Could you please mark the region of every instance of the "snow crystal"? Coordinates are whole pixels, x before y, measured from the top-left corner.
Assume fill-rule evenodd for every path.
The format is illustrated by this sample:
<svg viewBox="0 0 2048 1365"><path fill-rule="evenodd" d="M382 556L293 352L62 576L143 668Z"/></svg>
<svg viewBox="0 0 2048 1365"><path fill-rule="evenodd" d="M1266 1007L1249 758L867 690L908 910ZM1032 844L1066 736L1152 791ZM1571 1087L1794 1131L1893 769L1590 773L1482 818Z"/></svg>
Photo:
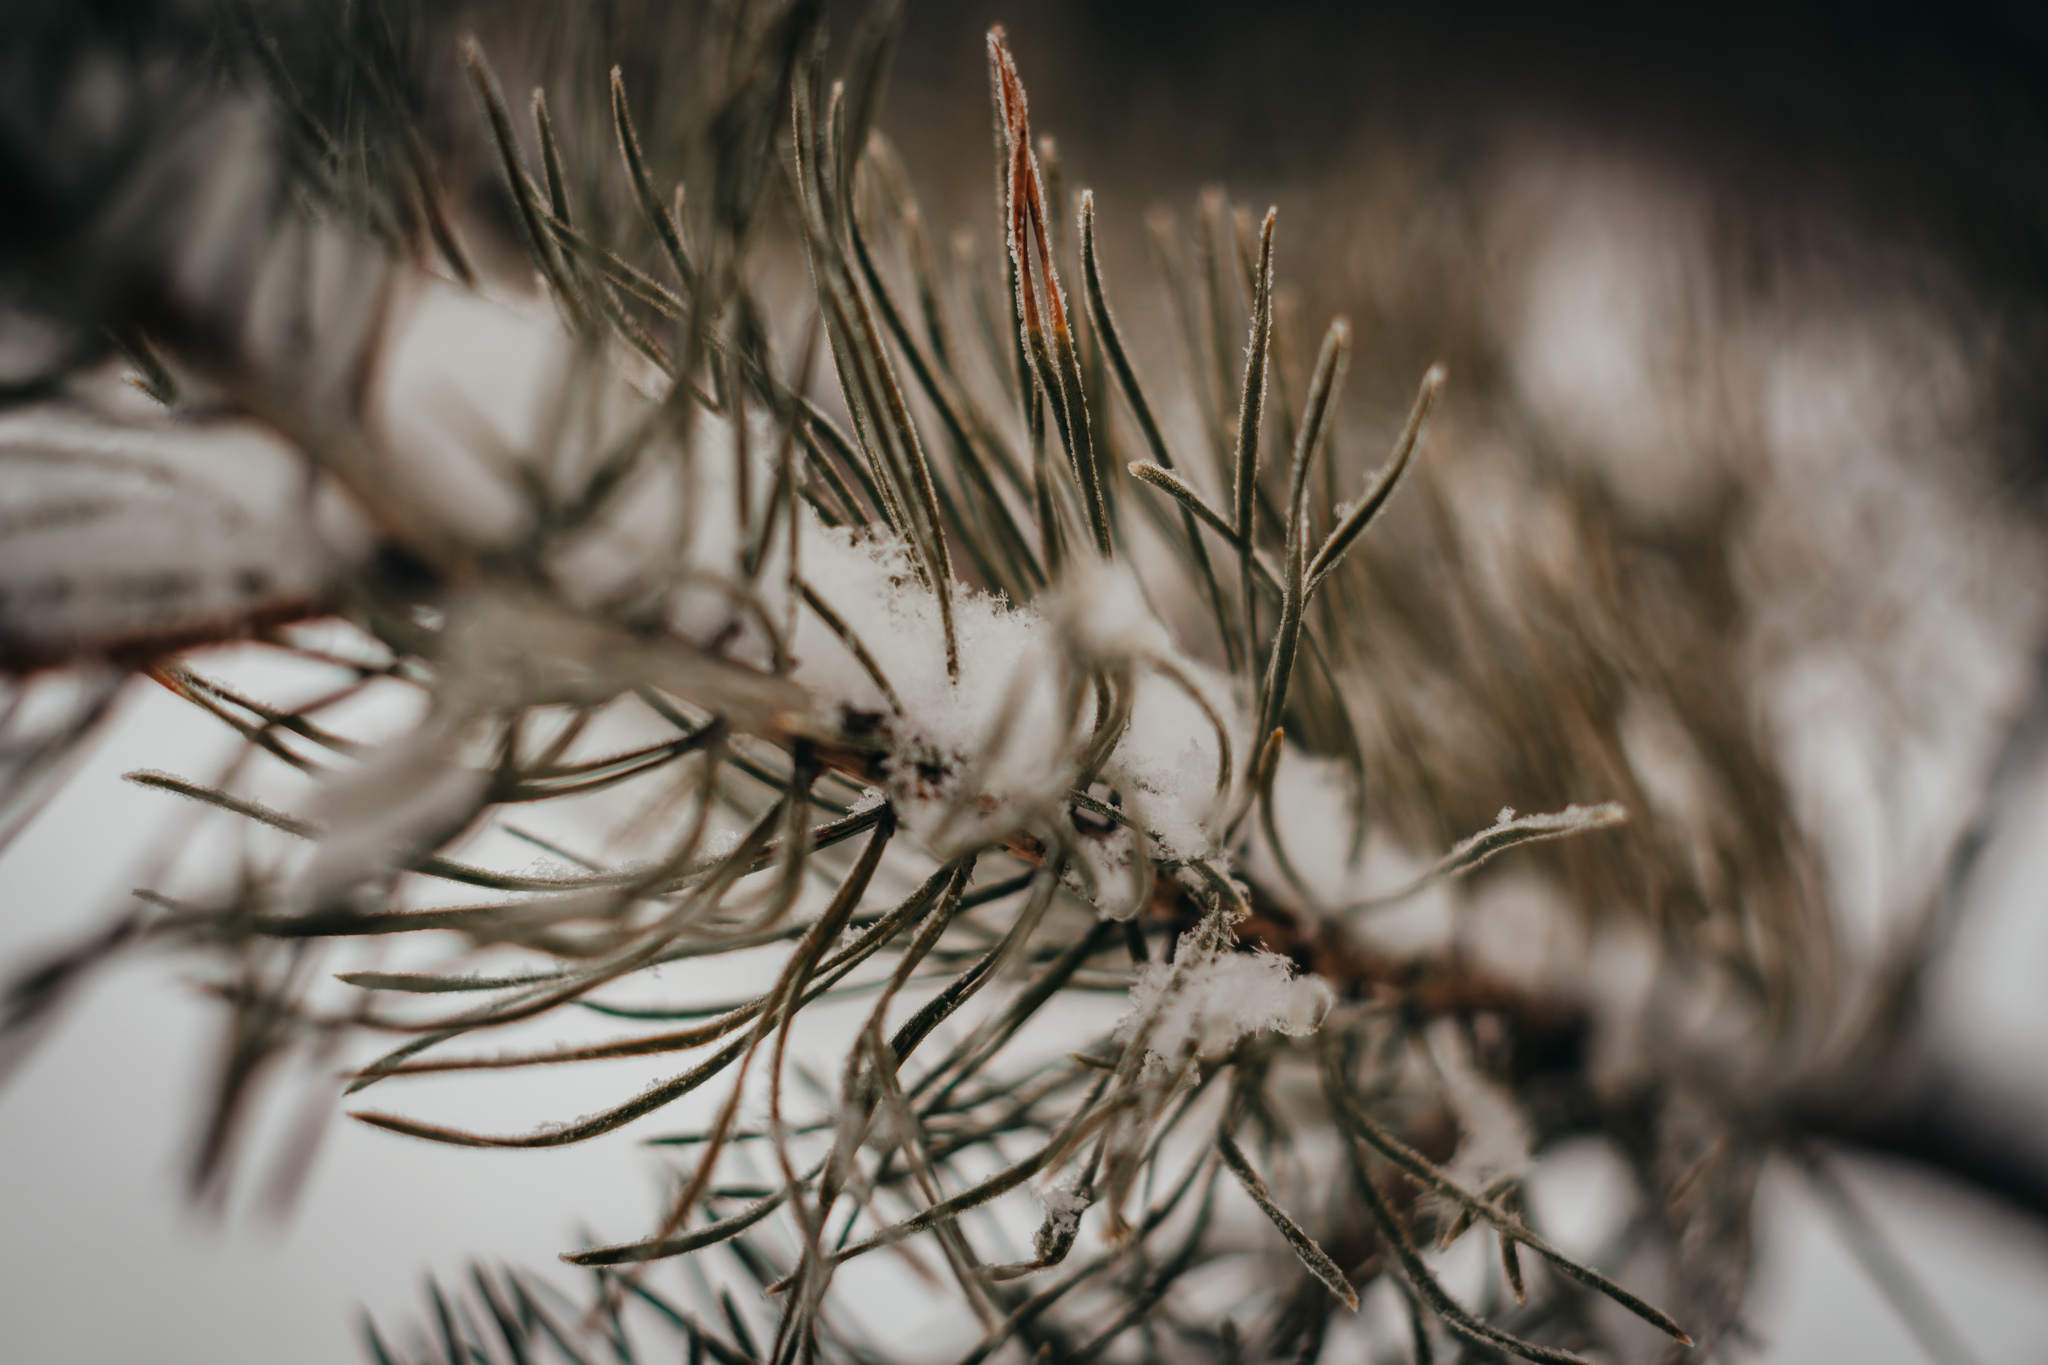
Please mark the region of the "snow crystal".
<svg viewBox="0 0 2048 1365"><path fill-rule="evenodd" d="M1069 757L1089 713L1064 682L1049 623L1037 612L1016 609L1003 597L953 588L952 608L959 664L958 680L948 677L943 628L936 597L922 582L900 540L818 527L800 551L805 579L878 665L902 709L900 716L855 656L812 611L801 614L795 639L796 679L812 691L817 722L831 729L878 725L889 731L892 753L885 772L890 797L909 831L940 843L994 836L1052 802L1073 779Z"/></svg>
<svg viewBox="0 0 2048 1365"><path fill-rule="evenodd" d="M1045 1212L1044 1222L1033 1236L1034 1251L1043 1260L1062 1254L1071 1246L1078 1232L1080 1217L1093 1202L1091 1196L1069 1185L1046 1185L1033 1188L1031 1192Z"/></svg>
<svg viewBox="0 0 2048 1365"><path fill-rule="evenodd" d="M1092 566L1041 603L1019 607L999 596L954 588L953 613L961 676L949 679L937 599L920 578L901 540L807 524L800 558L805 579L875 660L902 708L899 716L859 660L812 612L801 613L795 640L796 678L812 691L817 722L834 729L861 724L888 732L893 755L886 770L888 792L910 833L947 845L991 838L1055 808L1075 777L1071 758L1094 725L1096 699L1079 670L1090 665L1129 670L1135 692L1132 720L1098 776L1136 823L1156 836L1156 856L1174 862L1212 853L1222 741L1204 709L1220 718L1233 748L1242 753L1247 726L1228 680L1177 653L1128 568ZM1114 830L1081 850L1108 914L1134 911L1129 833Z"/></svg>
<svg viewBox="0 0 2048 1365"><path fill-rule="evenodd" d="M1626 821L1628 812L1618 804L1610 802L1586 807L1575 803L1558 812L1519 816L1512 807L1502 807L1494 824L1459 842L1438 864L1433 876L1480 865L1504 849L1525 842L1540 842L1617 825Z"/></svg>
<svg viewBox="0 0 2048 1365"><path fill-rule="evenodd" d="M1131 1007L1116 1026L1119 1041L1130 1041L1153 1019L1147 1054L1163 1061L1175 1060L1190 1042L1198 1056L1215 1057L1227 1052L1243 1035L1271 1030L1290 1036L1307 1036L1319 1027L1334 1001L1329 985L1316 975L1296 976L1288 958L1267 951L1215 952L1199 947L1200 928L1182 935L1175 963L1148 963L1140 968L1131 991Z"/></svg>
<svg viewBox="0 0 2048 1365"><path fill-rule="evenodd" d="M1080 1217L1093 1202L1092 1197L1068 1186L1060 1185L1047 1185L1032 1188L1032 1194L1045 1212L1047 1224L1062 1233L1070 1233L1077 1227Z"/></svg>
<svg viewBox="0 0 2048 1365"><path fill-rule="evenodd" d="M1093 901L1103 918L1128 921L1142 909L1149 883L1131 830L1083 807L1072 814L1076 836L1071 845L1074 858L1063 879L1068 888Z"/></svg>

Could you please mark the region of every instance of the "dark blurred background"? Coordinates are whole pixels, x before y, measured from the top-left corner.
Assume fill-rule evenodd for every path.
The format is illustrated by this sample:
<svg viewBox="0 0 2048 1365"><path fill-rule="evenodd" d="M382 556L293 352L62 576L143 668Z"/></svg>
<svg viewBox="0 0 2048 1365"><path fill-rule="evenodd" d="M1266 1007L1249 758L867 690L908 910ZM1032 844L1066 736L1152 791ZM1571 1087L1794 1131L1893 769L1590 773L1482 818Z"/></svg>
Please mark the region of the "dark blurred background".
<svg viewBox="0 0 2048 1365"><path fill-rule="evenodd" d="M1470 279L1492 265L1480 197L1515 159L1562 148L1623 161L1699 195L1736 290L1844 250L1895 270L1927 271L1990 319L2000 332L1995 369L2006 475L2031 488L2044 471L2048 389L2039 382L2048 334L2048 10L2027 3L1813 4L1214 3L912 3L885 122L922 178L937 224L986 226L988 131L973 113L986 101L981 39L990 24L1006 24L1031 90L1036 126L1059 137L1073 185L1095 185L1106 217L1134 219L1153 201L1191 202L1190 186L1225 181L1234 199L1281 204L1280 271L1327 309L1361 314L1367 346L1399 346L1407 363L1469 324ZM1366 262L1388 259L1415 278L1389 286Z"/></svg>

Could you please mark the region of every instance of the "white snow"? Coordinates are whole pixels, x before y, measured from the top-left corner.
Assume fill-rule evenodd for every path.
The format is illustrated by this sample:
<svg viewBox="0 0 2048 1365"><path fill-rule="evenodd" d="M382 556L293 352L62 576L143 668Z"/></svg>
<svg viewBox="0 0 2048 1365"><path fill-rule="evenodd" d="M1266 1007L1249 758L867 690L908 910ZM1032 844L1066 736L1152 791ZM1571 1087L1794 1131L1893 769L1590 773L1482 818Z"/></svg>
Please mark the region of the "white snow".
<svg viewBox="0 0 2048 1365"><path fill-rule="evenodd" d="M1220 745L1214 728L1182 687L1151 666L1161 660L1192 683L1228 728L1246 729L1226 682L1176 651L1126 568L1096 567L1041 604L1018 607L997 596L954 587L953 609L961 676L948 679L937 599L918 577L901 541L817 526L807 519L800 561L806 580L876 660L903 708L899 717L863 668L814 613L801 612L795 640L796 679L813 692L815 719L836 729L852 718L876 718L894 742L887 789L908 829L945 849L997 837L1034 819L1054 818L1075 777L1074 758L1093 730L1096 698L1082 671L1088 664L1130 674L1135 692L1134 718L1098 777L1135 821L1158 836L1157 856L1174 861L1211 853ZM1080 841L1105 896L1121 897L1130 856L1117 835Z"/></svg>
<svg viewBox="0 0 2048 1365"><path fill-rule="evenodd" d="M194 631L232 633L238 620L313 594L327 569L326 556L309 526L302 469L294 453L250 422L179 421L157 411L95 413L76 408L28 408L0 418L0 635L42 655L88 650L139 636L164 637Z"/></svg>
<svg viewBox="0 0 2048 1365"><path fill-rule="evenodd" d="M1033 1187L1031 1192L1046 1214L1044 1224L1034 1238L1035 1249L1043 1257L1049 1248L1069 1239L1077 1232L1081 1216L1092 1203L1092 1198L1067 1185L1045 1185Z"/></svg>
<svg viewBox="0 0 2048 1365"><path fill-rule="evenodd" d="M1296 1037L1314 1033L1335 1001L1328 983L1313 974L1297 976L1289 959L1263 950L1240 952L1208 950L1198 945L1202 929L1196 928L1181 936L1174 963L1152 962L1139 968L1131 993L1131 1007L1117 1024L1117 1040L1128 1042L1150 1023L1147 1056L1171 1064L1190 1046L1199 1057L1219 1057L1249 1033L1272 1031Z"/></svg>

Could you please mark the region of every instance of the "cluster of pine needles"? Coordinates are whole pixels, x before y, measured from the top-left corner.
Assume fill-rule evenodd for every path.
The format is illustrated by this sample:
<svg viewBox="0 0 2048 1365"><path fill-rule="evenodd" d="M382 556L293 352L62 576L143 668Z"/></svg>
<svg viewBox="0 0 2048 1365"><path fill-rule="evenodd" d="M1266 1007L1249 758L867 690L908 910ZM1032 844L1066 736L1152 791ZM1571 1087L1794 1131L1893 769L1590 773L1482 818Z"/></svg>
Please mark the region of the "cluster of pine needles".
<svg viewBox="0 0 2048 1365"><path fill-rule="evenodd" d="M363 754L326 716L377 690L413 691L439 707L465 679L442 610L465 596L514 600L587 670L531 667L484 703L493 764L471 800L397 867L308 907L253 871L221 898L152 892L102 942L16 988L9 1019L23 1027L90 961L143 944L206 952L234 1024L197 1179L220 1182L255 1094L291 1055L331 1067L346 1040L383 1033L399 1044L348 1074L351 1095L408 1075L698 1053L686 1070L600 1112L530 1133L495 1134L362 1109L353 1118L418 1140L528 1150L581 1143L723 1086L705 1127L653 1139L689 1161L642 1238L567 1254L594 1275L589 1302L569 1303L539 1275L477 1269L468 1287L432 1290L433 1319L413 1347L369 1326L379 1362L672 1358L673 1345L636 1345L626 1311L722 1365L884 1359L828 1292L845 1263L891 1249L936 1255L981 1335L965 1358L1314 1360L1334 1321L1382 1281L1405 1303L1417 1361L1450 1336L1467 1358L1573 1362L1657 1339L1677 1354L1737 1332L1758 1137L1679 1126L1654 1087L1618 1109L1545 1060L1581 1045L1585 1019L1457 960L1375 950L1296 868L1274 797L1284 747L1322 756L1344 775L1352 847L1317 859L1355 862L1376 790L1407 798L1360 604L1392 590L1385 562L1352 553L1404 482L1446 376L1430 369L1387 457L1348 498L1334 447L1353 332L1333 320L1312 363L1275 323L1275 219L1205 197L1191 246L1169 214L1149 225L1197 423L1181 451L1118 326L1089 192L1068 196L1054 144L1033 138L1023 84L1000 30L989 36L999 252L957 238L941 261L900 160L875 126L896 21L891 5L860 27L834 80L822 12L803 4L710 6L674 90L634 96L648 65L577 77L560 122L538 89L523 123L474 40L459 57L512 229L573 347L563 404L628 372L654 393L627 439L567 458L516 455L527 530L515 545L478 546L396 498L362 400L375 360L332 354L374 345L376 313L255 358L165 305L120 339L149 393L175 406L192 382L283 433L368 513L379 543L300 614L345 617L346 641L270 620L244 623L260 646L332 673L334 688L309 705L273 707L164 654L147 671L277 762L317 780ZM1198 604L1181 647L1232 677L1255 738L1239 753L1219 716L1222 855L1175 862L1096 780L1135 704L1127 663L1071 659L1093 726L1057 738L1072 790L1002 836L930 860L871 791L892 769L899 669L961 669L951 602L971 588L1026 606L1110 562L1134 563L1155 597ZM328 66L313 83L249 10L224 27L220 59L277 111L289 187L278 213L345 228L376 291L425 268L464 288L486 277L477 230L447 210L403 21L365 4L338 13ZM1518 1175L1472 1189L1445 1171L1463 1136L1427 1037L1448 1021L1537 1135L1605 1130L1654 1197L1592 1264L1565 1256L1532 1224ZM738 440L736 563L571 606L543 566L604 519L648 465L699 461L711 418L775 435L769 484ZM1168 997L1206 962L1259 947L1327 980L1336 1004L1311 1037L1252 1034L1211 1056L1190 1036L1159 1054L1147 1019L1048 1056L1019 1040L1078 994L1125 991L1138 968L1172 964ZM943 657L896 659L836 615L793 551L803 511L823 525L896 540L943 617ZM895 713L820 722L788 679L792 626L762 604L770 572L857 657ZM779 951L772 985L747 999L622 1005L602 993L669 963ZM346 972L357 1003L327 1008L312 989L324 948L407 933L463 945L439 970ZM644 860L589 858L526 828L525 810L600 796L637 815ZM577 1010L637 1028L590 1045L451 1057L447 1044ZM1103 919L1085 899L1084 843L1121 833L1133 845L1138 914ZM1456 877L1511 846L1613 822L1600 807L1578 820L1507 821L1453 846L1423 881ZM833 1078L790 1057L806 1007L869 995ZM137 779L301 842L324 831L219 783L140 773ZM482 828L510 831L574 869L524 874L458 860L448 846ZM725 1256L762 1294L752 1305L701 1276L686 1302L653 1287L650 1264ZM1427 1252L1465 1237L1490 1239L1496 1262L1477 1303L1455 1296ZM1607 1274L1654 1244L1669 1247L1680 1322ZM1477 790L1387 817L1408 833L1444 831L1499 795ZM811 295L795 327L760 301L764 260L804 273ZM678 633L670 602L714 579L730 610L713 630ZM1220 1214L1246 1200L1279 1235L1236 1290L1246 1237ZM1046 1208L1027 1256L986 1210L1022 1207L1031 1188ZM627 710L668 734L621 751L589 739ZM496 898L463 905L408 899L428 881ZM477 976L466 956L518 952L523 969ZM731 646L764 641L765 666Z"/></svg>

